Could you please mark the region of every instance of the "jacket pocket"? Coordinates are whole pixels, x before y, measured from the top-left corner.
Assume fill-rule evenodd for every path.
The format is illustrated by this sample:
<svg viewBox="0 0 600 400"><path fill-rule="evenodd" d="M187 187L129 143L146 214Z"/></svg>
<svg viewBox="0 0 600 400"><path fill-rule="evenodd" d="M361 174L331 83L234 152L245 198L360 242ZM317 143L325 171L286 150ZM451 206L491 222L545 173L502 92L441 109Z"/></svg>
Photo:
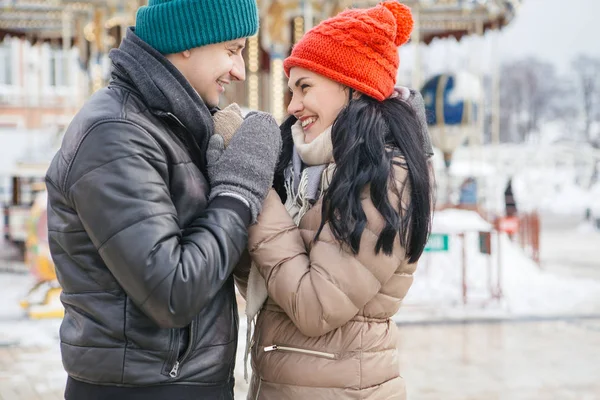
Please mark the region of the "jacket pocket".
<svg viewBox="0 0 600 400"><path fill-rule="evenodd" d="M294 347L278 345L270 345L272 346L267 346L262 349L265 353L269 352L278 351L293 353L308 355L334 360L337 358L337 355L333 353L324 352L313 350L305 349Z"/></svg>
<svg viewBox="0 0 600 400"><path fill-rule="evenodd" d="M195 340L195 321L192 321L189 327L189 338L187 347L184 353L181 357L176 360L169 372L169 376L174 379L178 377L180 369L183 364L187 359L192 351L194 347ZM179 355L179 346L177 346L177 355Z"/></svg>

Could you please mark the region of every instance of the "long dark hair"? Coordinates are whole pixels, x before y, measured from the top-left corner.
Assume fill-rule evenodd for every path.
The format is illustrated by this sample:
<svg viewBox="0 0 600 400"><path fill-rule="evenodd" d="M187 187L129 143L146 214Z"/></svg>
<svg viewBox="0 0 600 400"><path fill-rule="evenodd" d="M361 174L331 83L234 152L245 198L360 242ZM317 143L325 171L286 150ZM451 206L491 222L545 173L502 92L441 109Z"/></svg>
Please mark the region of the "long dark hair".
<svg viewBox="0 0 600 400"><path fill-rule="evenodd" d="M321 225L315 237L317 239L325 224L328 223L335 238L350 247L353 253L358 253L362 234L366 226L367 219L361 204L361 195L365 187L370 184L370 199L385 221L385 225L378 238L375 251L390 255L397 236L406 251L406 258L412 263L417 261L423 252L430 231L433 197L431 179L421 136L421 126L415 112L409 104L399 98L393 98L380 102L370 97L363 95L356 99L352 99L337 117L332 127L333 154L336 164L336 169L329 187L324 194ZM292 116L282 124L283 151L276 170L275 188L285 202L285 189L283 183L283 171L291 160L293 144L290 127L297 121ZM405 204L392 205L387 194L391 188L400 200L409 185L410 201ZM407 170L407 177L398 188L395 182L393 164Z"/></svg>

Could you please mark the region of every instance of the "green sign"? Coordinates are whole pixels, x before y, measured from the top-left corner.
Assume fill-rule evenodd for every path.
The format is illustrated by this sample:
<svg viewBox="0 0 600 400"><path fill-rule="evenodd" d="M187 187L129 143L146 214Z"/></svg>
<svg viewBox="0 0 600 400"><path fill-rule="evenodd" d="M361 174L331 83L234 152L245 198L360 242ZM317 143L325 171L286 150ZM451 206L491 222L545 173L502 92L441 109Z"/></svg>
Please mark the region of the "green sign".
<svg viewBox="0 0 600 400"><path fill-rule="evenodd" d="M491 233L489 232L479 232L479 249L482 254L492 255L491 242Z"/></svg>
<svg viewBox="0 0 600 400"><path fill-rule="evenodd" d="M425 247L424 252L447 252L449 249L449 235L445 234L431 233L429 239Z"/></svg>

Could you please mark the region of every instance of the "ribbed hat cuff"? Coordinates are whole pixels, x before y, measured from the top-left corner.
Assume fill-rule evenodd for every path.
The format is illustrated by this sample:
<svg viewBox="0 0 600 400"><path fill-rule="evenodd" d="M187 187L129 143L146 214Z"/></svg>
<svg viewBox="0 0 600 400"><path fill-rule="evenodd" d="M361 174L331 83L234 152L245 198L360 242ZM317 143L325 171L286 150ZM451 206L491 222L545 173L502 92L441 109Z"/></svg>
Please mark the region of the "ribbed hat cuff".
<svg viewBox="0 0 600 400"><path fill-rule="evenodd" d="M143 40L163 54L175 53L210 44L224 42L254 35L258 29L258 15L255 0L244 0L236 2L219 0L213 0L201 2L192 0L172 0L164 3L142 7L138 11L136 18L136 34ZM235 2L235 7L231 5Z"/></svg>
<svg viewBox="0 0 600 400"><path fill-rule="evenodd" d="M342 84L374 98L379 101L383 101L391 95L394 89L395 82L391 82L389 93L382 93L381 91L374 89L375 83L371 86L356 79L342 72L330 69L316 62L301 58L290 56L285 60L284 64L285 74L289 77L290 68L297 67L304 68Z"/></svg>

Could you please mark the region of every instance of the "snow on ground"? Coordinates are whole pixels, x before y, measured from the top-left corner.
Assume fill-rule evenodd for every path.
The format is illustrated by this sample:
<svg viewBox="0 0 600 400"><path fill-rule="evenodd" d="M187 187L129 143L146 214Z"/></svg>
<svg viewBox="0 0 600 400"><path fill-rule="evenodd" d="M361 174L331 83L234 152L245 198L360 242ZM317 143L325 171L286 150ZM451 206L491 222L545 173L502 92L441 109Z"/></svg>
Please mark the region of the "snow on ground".
<svg viewBox="0 0 600 400"><path fill-rule="evenodd" d="M528 257L517 244L512 242L505 234L501 235L499 242L492 236L492 257L479 252L479 231L489 230L489 224L475 212L462 210L446 210L435 213L433 232L450 233L450 248L448 252L425 253L421 259L415 275L415 281L396 317L397 321L415 321L427 319L498 318L566 316L600 314L600 280L574 278L567 274L557 274L543 270ZM463 305L462 238L456 234L461 230L465 232L467 302ZM500 300L492 298L493 290L497 288L496 282L500 282L503 295ZM501 260L498 259L498 246L500 246Z"/></svg>

